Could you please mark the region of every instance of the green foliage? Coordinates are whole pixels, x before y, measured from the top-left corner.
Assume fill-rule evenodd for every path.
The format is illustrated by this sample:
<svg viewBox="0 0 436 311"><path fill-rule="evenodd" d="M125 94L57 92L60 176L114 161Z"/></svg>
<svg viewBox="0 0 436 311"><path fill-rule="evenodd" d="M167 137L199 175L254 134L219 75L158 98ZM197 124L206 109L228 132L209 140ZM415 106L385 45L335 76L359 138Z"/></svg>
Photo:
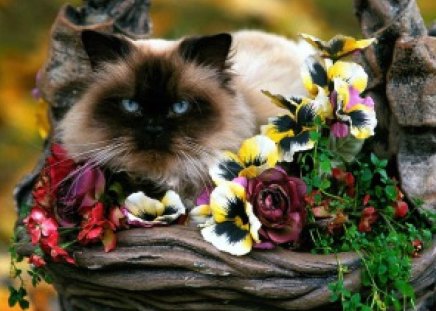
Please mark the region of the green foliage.
<svg viewBox="0 0 436 311"><path fill-rule="evenodd" d="M17 232L15 232L15 235L11 238L11 242L9 247L10 259L10 275L11 279L15 279L18 283L16 287L9 286L9 296L8 303L10 307L12 307L18 304L21 309L29 309L29 301L27 295L28 294L25 288L25 282L23 278L23 270L17 265L22 262L24 258L17 253L17 248L18 243L16 238ZM33 267L27 272L31 279L32 286L36 287L40 283L43 281L50 284L52 283L52 278L47 272L44 268L39 268ZM42 256L43 252L39 247L34 250L34 254L40 255Z"/></svg>
<svg viewBox="0 0 436 311"><path fill-rule="evenodd" d="M329 284L332 302L340 302L344 311L365 310L401 310L414 305L415 293L409 282L411 271L412 256L419 254L414 247L415 242L425 244L431 240L434 229L424 221L417 220L415 216L420 214L409 211L403 219L395 216L396 203L404 201L395 179L389 178L387 170L388 161L371 154L362 153L354 162L338 161L338 155L328 138L313 134L310 138L316 141L314 149L299 155L298 159L301 169L301 174L308 186L308 193L314 193L312 206L322 206L324 200L328 200L327 208L333 220L327 229L316 225L316 218L309 208L309 220L313 225L308 231L313 244L312 253L335 254L349 251L356 252L361 260L361 279L364 290L360 293L353 293L345 286L344 277L349 271L338 261L338 280ZM333 178L332 171L334 167L340 169L343 174L352 173L354 185L349 187ZM365 217L363 212L366 207L376 211L376 217L365 219L370 223L364 223ZM415 207L420 205L419 200L414 200ZM315 133L322 133L321 125ZM434 215L426 215L427 219L434 218Z"/></svg>

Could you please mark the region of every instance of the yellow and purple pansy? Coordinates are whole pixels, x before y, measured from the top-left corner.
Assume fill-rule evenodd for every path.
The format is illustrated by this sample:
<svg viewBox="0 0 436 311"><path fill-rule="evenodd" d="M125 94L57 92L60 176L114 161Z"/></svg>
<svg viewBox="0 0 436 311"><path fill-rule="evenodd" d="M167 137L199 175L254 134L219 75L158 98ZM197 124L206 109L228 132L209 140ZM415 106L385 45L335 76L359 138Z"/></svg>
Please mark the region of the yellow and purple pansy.
<svg viewBox="0 0 436 311"><path fill-rule="evenodd" d="M342 61L338 61L332 64L323 59L311 56L306 60L305 65L302 71L302 77L304 85L311 96L319 97L319 93L327 90L330 94L329 99L331 109L325 109L324 119L328 119L332 133L335 137L342 138L346 137L350 134L356 138L362 140L374 135L374 129L377 123L374 107L374 101L369 97L361 97L360 95L367 87L368 77L363 68L359 65L355 63Z"/></svg>
<svg viewBox="0 0 436 311"><path fill-rule="evenodd" d="M334 105L336 120L332 121L331 128L333 135L340 138L345 137L350 133L356 138L362 140L374 135L374 130L377 124L376 115L374 109L374 102L371 97L361 97L356 89L340 79L334 79L334 90L332 98L332 101Z"/></svg>
<svg viewBox="0 0 436 311"><path fill-rule="evenodd" d="M151 227L157 225L166 225L174 222L181 216L185 214L186 209L179 196L176 192L169 190L160 201L149 197L141 191L133 193L126 198L124 205L121 209L121 211L126 218L127 225L140 227Z"/></svg>
<svg viewBox="0 0 436 311"><path fill-rule="evenodd" d="M219 184L224 181L230 181L238 177L248 177L250 178L258 176L262 171L268 168L274 167L278 160L278 154L276 145L272 140L265 136L261 135L257 135L244 141L241 146L237 154L229 151L224 152L218 162L209 171L210 175L215 183Z"/></svg>
<svg viewBox="0 0 436 311"><path fill-rule="evenodd" d="M375 40L374 38L358 40L352 37L341 35L337 35L328 41L323 41L313 36L306 34L299 34L302 38L321 52L321 56L329 58L336 60L340 58L348 55L356 51L364 49L373 43Z"/></svg>
<svg viewBox="0 0 436 311"><path fill-rule="evenodd" d="M303 68L302 66L301 76L306 89L312 97L318 96L319 91L331 92L334 87L333 83L334 79L341 79L354 88L360 93L364 91L367 85L368 77L364 70L360 65L351 62L339 61L332 63L328 60L313 56L309 56L305 61Z"/></svg>
<svg viewBox="0 0 436 311"><path fill-rule="evenodd" d="M250 252L254 244L260 242L258 232L261 226L260 220L254 215L252 206L247 200L245 187L237 182L232 182L226 181L221 183L210 193L210 200L209 204L201 205L194 208L190 213L191 218L201 216L202 220L201 231L204 239L220 250L238 256L244 255Z"/></svg>

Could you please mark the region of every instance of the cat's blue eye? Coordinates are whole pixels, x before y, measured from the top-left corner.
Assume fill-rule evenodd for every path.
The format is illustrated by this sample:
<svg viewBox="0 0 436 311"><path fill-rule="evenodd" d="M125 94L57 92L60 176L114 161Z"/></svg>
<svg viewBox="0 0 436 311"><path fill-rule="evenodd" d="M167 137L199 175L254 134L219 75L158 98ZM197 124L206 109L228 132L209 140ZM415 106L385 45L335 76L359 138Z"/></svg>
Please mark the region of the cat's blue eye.
<svg viewBox="0 0 436 311"><path fill-rule="evenodd" d="M181 115L186 113L190 110L191 104L189 101L183 100L182 100L175 102L172 106L172 111L176 114Z"/></svg>
<svg viewBox="0 0 436 311"><path fill-rule="evenodd" d="M121 102L121 106L124 111L128 113L138 113L140 109L140 107L138 103L137 102L130 99L123 99Z"/></svg>

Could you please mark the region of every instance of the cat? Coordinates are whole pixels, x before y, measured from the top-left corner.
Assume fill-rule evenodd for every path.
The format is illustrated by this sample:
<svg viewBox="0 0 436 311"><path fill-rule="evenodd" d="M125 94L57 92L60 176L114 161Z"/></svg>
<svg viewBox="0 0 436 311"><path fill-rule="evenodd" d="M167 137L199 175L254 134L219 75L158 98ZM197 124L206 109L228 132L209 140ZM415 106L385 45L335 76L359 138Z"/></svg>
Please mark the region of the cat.
<svg viewBox="0 0 436 311"><path fill-rule="evenodd" d="M107 167L114 171L124 172L134 179L151 181L163 189L174 189L183 197L193 199L209 182L208 171L222 150L237 150L243 140L257 133L261 124L266 124L268 117L282 113L260 90L266 90L286 96L304 94L304 89L299 74L304 58L311 52L307 46L297 44L282 37L257 31L243 31L205 36L187 37L174 41L158 39L151 39L134 41L121 36L86 30L80 36L93 71L83 96L69 111L59 125L60 140L70 155L77 161L89 160L93 163Z"/></svg>

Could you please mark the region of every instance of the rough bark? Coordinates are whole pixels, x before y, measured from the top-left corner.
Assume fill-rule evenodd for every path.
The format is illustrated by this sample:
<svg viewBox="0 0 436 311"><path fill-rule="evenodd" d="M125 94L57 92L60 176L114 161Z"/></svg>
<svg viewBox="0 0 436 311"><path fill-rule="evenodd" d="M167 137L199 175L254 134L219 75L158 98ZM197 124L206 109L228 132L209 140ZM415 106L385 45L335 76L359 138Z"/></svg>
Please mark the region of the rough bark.
<svg viewBox="0 0 436 311"><path fill-rule="evenodd" d="M415 1L411 0L391 0L387 1L371 0L355 0L356 13L365 36L377 38L378 42L365 51L361 60L370 76L369 92L376 100L379 125L376 130L376 135L373 142L375 151L386 157L396 157L402 188L409 199L419 198L424 200L424 208L436 212L436 37L431 36L432 30L427 30Z"/></svg>
<svg viewBox="0 0 436 311"><path fill-rule="evenodd" d="M202 239L198 231L184 227L175 226L170 228L136 229L117 233L119 246L112 253L104 253L100 247L77 248L73 253L78 266L49 263L48 268L53 274L63 310L310 310L335 310L338 306L330 305L327 284L336 278L338 261L334 256L322 256L300 253L279 249L267 252L255 251L241 258L221 253ZM365 36L378 38L378 44L366 50L361 59L370 76L369 94L376 100L379 123L372 146L380 154L398 159L398 168L404 190L409 197L421 196L425 201L425 208L436 208L436 153L435 38L429 37L414 0L355 0L356 13ZM148 16L149 0L88 0L82 8L76 9L69 6L62 8L52 28L50 53L42 69L39 83L44 99L50 103L52 119L54 126L81 95L90 68L78 35L84 28L122 33L132 38L145 38L150 30ZM434 303L436 276L436 241L421 257L414 260L412 282L419 296L417 303L418 310L429 310ZM345 282L348 288L358 291L360 282L359 261L355 254L345 253L339 256L339 261L350 269ZM41 163L17 188L15 194L17 206L30 200L30 190L41 167ZM29 255L32 247L23 242L18 253Z"/></svg>

